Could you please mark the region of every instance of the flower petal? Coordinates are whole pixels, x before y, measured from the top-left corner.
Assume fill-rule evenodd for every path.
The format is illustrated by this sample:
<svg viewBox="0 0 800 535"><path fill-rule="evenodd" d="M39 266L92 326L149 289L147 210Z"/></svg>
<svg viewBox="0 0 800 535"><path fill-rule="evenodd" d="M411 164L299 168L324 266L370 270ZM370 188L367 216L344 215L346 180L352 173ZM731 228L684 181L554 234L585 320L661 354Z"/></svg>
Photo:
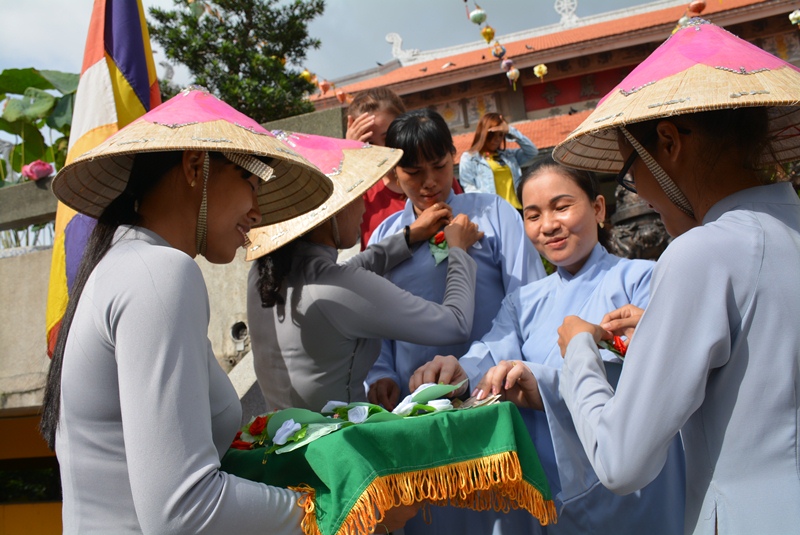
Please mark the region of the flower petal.
<svg viewBox="0 0 800 535"><path fill-rule="evenodd" d="M323 413L327 413L334 412L335 409L339 407L346 406L347 403L339 401L332 401L327 402L320 412Z"/></svg>
<svg viewBox="0 0 800 535"><path fill-rule="evenodd" d="M283 423L276 433L273 441L275 444L282 445L286 443L289 438L301 429L301 424L297 423L291 418Z"/></svg>
<svg viewBox="0 0 800 535"><path fill-rule="evenodd" d="M348 410L348 420L353 423L360 423L364 422L367 418L369 414L369 409L365 406L357 406Z"/></svg>

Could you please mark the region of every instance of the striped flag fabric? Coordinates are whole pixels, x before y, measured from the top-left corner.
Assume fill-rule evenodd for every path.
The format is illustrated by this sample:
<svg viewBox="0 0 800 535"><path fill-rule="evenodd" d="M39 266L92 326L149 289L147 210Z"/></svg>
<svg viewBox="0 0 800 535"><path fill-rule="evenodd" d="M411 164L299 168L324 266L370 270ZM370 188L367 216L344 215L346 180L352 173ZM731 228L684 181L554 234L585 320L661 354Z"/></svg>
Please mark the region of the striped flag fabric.
<svg viewBox="0 0 800 535"><path fill-rule="evenodd" d="M95 0L91 17L73 116L66 163L94 147L137 118L161 103L159 87L143 8L141 0ZM46 313L46 330L48 354L52 356L61 320L66 308L70 288L76 274L87 241L96 221L59 203L57 209Z"/></svg>

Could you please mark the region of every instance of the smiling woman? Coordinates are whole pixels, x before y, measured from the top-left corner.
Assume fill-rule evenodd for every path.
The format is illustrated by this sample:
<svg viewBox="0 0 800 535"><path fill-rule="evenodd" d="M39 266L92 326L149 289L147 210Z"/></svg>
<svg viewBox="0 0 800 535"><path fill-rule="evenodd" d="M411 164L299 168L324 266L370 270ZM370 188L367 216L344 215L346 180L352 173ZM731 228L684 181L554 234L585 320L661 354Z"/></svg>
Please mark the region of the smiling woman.
<svg viewBox="0 0 800 535"><path fill-rule="evenodd" d="M52 182L55 195L70 207L97 220L71 293L48 375L41 430L58 457L63 486L63 527L65 533L255 532L268 523L276 533L299 534L302 510L295 505L300 494L248 481L220 471L220 459L235 436L241 417L241 406L228 377L217 362L208 339L209 306L205 283L194 258L199 254L218 264L231 261L250 227L304 213L322 203L331 193L331 183L321 172L255 122L202 90L187 90L144 115L62 169ZM281 208L270 209L275 197L286 197Z"/></svg>
<svg viewBox="0 0 800 535"><path fill-rule="evenodd" d="M599 240L605 215L605 199L597 190L597 180L587 173L576 172L558 165L549 158L537 164L522 180L519 187L519 196L523 201L523 217L526 233L539 253L555 266L562 267L573 275L581 269Z"/></svg>

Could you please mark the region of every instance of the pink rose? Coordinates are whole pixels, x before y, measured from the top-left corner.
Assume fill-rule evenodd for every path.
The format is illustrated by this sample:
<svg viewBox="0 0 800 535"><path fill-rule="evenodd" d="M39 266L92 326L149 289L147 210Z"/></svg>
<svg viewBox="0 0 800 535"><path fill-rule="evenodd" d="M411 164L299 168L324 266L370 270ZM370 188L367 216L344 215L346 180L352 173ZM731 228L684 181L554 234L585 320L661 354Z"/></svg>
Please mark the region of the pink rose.
<svg viewBox="0 0 800 535"><path fill-rule="evenodd" d="M21 171L23 176L34 181L53 175L54 169L52 165L41 160L37 160L29 164L23 166Z"/></svg>

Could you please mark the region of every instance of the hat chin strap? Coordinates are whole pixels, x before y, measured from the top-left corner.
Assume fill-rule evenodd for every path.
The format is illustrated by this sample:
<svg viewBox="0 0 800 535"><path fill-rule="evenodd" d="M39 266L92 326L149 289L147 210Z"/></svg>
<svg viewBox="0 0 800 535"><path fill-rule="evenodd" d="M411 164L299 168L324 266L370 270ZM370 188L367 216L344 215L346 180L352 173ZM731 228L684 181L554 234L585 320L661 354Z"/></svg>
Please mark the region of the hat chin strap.
<svg viewBox="0 0 800 535"><path fill-rule="evenodd" d="M203 165L203 182L202 199L198 216L196 231L196 249L199 255L205 256L207 248L207 186L209 175L209 154L205 151Z"/></svg>
<svg viewBox="0 0 800 535"><path fill-rule="evenodd" d="M678 187L671 179L666 172L633 136L625 127L619 127L623 134L639 155L664 192L672 203L676 205L679 209L691 218L695 219L693 210L688 200Z"/></svg>
<svg viewBox="0 0 800 535"><path fill-rule="evenodd" d="M334 243L337 249L341 249L341 240L337 221L335 216L331 217L332 227L332 235Z"/></svg>

